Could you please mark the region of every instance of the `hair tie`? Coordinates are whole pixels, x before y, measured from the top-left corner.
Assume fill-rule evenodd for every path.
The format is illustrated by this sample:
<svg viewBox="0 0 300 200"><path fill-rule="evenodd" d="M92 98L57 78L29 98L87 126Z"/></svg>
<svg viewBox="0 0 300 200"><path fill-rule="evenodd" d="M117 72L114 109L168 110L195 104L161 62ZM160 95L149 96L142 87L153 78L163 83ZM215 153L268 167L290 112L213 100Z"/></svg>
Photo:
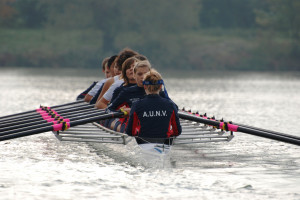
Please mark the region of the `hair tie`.
<svg viewBox="0 0 300 200"><path fill-rule="evenodd" d="M158 80L157 83L154 83L150 81L143 81L143 85L159 85L164 84L163 80Z"/></svg>

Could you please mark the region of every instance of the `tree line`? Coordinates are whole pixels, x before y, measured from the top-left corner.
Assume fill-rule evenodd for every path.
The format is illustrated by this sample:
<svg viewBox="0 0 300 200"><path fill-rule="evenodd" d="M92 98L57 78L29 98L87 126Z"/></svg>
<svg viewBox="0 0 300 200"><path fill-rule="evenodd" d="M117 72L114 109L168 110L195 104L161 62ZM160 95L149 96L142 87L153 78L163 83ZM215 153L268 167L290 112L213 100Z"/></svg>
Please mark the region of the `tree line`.
<svg viewBox="0 0 300 200"><path fill-rule="evenodd" d="M269 69L298 69L300 54L300 1L296 0L200 0L163 0L84 0L61 1L57 0L0 0L0 30L14 30L20 33L27 29L43 32L48 41L49 31L62 32L73 32L80 30L92 37L95 33L99 35L93 45L98 46L93 48L91 43L88 48L98 52L93 53L89 52L90 56L85 55L83 64L90 65L95 65L97 61L91 56L99 57L117 53L121 49L126 46L130 47L145 54L158 65L177 68L216 69L237 69L241 68L248 69L256 68ZM14 55L13 50L9 52L10 58L15 56L16 58L7 60L5 50L0 49L0 65L24 64L29 65L40 65L41 62L26 61L26 56L20 52L19 55ZM80 54L80 49L65 52L61 49L57 50L63 56L76 60ZM51 65L51 60L60 57L53 52L48 52L43 61ZM61 65L74 65L73 62L61 62ZM62 40L62 35L57 34L57 40ZM78 49L82 41L77 41ZM51 54L51 58L47 58L47 54ZM281 50L275 49L281 46Z"/></svg>

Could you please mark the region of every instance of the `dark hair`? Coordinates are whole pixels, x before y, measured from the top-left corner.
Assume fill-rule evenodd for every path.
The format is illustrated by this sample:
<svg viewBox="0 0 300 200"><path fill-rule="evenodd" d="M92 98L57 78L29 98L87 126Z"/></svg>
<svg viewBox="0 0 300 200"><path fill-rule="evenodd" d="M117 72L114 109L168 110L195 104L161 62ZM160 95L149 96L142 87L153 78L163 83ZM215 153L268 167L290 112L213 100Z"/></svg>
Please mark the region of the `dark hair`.
<svg viewBox="0 0 300 200"><path fill-rule="evenodd" d="M138 55L138 53L128 48L123 49L121 52L120 52L116 61L117 66L121 72L122 69L122 66L126 59L127 59L136 55Z"/></svg>
<svg viewBox="0 0 300 200"><path fill-rule="evenodd" d="M139 61L138 59L134 57L129 57L131 58L126 59L122 66L122 77L124 80L124 86L128 85L129 84L129 80L126 74L126 70L132 67L131 66L133 63L134 65L134 63Z"/></svg>
<svg viewBox="0 0 300 200"><path fill-rule="evenodd" d="M113 67L111 66L113 62L114 62L117 57L117 55L114 55L112 56L108 59L107 64L108 68L109 68Z"/></svg>
<svg viewBox="0 0 300 200"><path fill-rule="evenodd" d="M107 63L109 59L109 57L107 57L103 59L102 64L102 70L105 71L105 68Z"/></svg>

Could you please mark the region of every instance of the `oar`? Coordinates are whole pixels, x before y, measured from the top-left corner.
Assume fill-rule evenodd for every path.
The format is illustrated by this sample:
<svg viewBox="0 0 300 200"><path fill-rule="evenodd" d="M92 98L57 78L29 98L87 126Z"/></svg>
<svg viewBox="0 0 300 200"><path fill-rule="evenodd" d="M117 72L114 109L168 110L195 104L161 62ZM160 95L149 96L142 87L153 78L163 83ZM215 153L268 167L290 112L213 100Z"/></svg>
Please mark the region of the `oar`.
<svg viewBox="0 0 300 200"><path fill-rule="evenodd" d="M286 135L280 135L272 133L270 132L272 131L267 132L255 129L252 129L247 127L239 126L234 124L230 124L225 122L220 122L207 119L183 112L179 111L178 114L180 118L189 120L202 123L205 124L215 126L219 128L223 129L227 128L230 131L237 132L241 132L266 138L288 143L298 145L300 145L300 140L293 137L293 136L285 134Z"/></svg>
<svg viewBox="0 0 300 200"><path fill-rule="evenodd" d="M10 125L3 128L0 128L0 136L9 133L16 131L16 129L24 128L42 124L55 123L61 119L66 118L72 118L72 119L81 117L94 115L97 114L103 114L104 110L96 109L94 109L87 112L87 111L83 113L79 113L66 115L56 115L50 116L52 115L47 115L40 119L36 119L30 120L26 123L11 123L14 125Z"/></svg>
<svg viewBox="0 0 300 200"><path fill-rule="evenodd" d="M33 114L37 111L35 110L30 110L32 111L28 111L20 113L19 113L3 116L0 117L0 121L2 121L6 119L13 118L17 116L21 116ZM53 106L50 108L54 108L52 109L57 108L55 109L68 106L72 105L86 103L82 100L78 101L77 101L69 103Z"/></svg>
<svg viewBox="0 0 300 200"><path fill-rule="evenodd" d="M21 123L25 123L31 121L35 121L32 119L36 118L40 118L41 114L43 114L47 112L52 112L56 113L58 112L63 114L72 112L76 111L75 112L82 110L94 108L93 106L89 104L84 104L86 105L80 105L75 107L59 109L51 110L53 109L37 109L36 113L30 115L26 115L24 120L23 117L23 116L12 119L11 119L8 121L0 122L0 128L5 127L9 124L11 124L17 122L20 124Z"/></svg>
<svg viewBox="0 0 300 200"><path fill-rule="evenodd" d="M31 116L26 116L25 120L19 120L23 118L21 117L17 118L10 121L1 122L0 127L1 128L11 126L13 126L17 124L22 124L31 122L36 121L37 118L41 119L41 112L43 112L42 110L40 110L34 114L30 115ZM55 110L56 114L58 112L63 114L68 113L70 113L74 111L80 111L88 109L95 109L92 105L88 104L80 106L64 109L59 109ZM44 113L46 113L46 111L45 110Z"/></svg>
<svg viewBox="0 0 300 200"><path fill-rule="evenodd" d="M2 124L4 124L11 123L16 121L20 122L23 121L27 121L33 119L43 119L43 115L47 114L48 112L49 114L53 113L57 114L59 112L60 115L68 114L70 113L74 114L84 112L88 112L85 110L96 110L96 108L86 107L72 107L67 110L62 111L56 110L50 109L52 110L47 111L43 110L39 110L34 114L26 116L16 117L12 119L7 120L0 122L0 128L3 127L7 126Z"/></svg>
<svg viewBox="0 0 300 200"><path fill-rule="evenodd" d="M256 130L265 132L280 136L293 138L299 140L300 140L300 137L294 136L295 135L290 135L278 132L265 129L255 127L251 126L238 123L232 122L230 123L233 124L243 127ZM199 115L199 116L204 118L205 119L215 119L215 117L212 117L210 118L206 116L206 112L204 115ZM187 112L190 114L191 114L195 115L195 113L190 113L192 112L190 111ZM221 120L217 120L215 121L219 121ZM198 112L196 113L196 114L198 114Z"/></svg>
<svg viewBox="0 0 300 200"><path fill-rule="evenodd" d="M232 122L232 124L247 128L249 128L255 130L261 131L269 133L276 135L279 135L280 136L293 138L299 140L300 140L300 137L299 137L292 135L287 134L274 131L264 129L251 126L245 125L238 123Z"/></svg>
<svg viewBox="0 0 300 200"><path fill-rule="evenodd" d="M41 121L29 124L25 124L27 125L25 126L13 127L13 129L7 129L6 131L2 132L0 132L0 136L2 136L25 131L43 127L56 124L63 122L64 119L59 120L57 121L53 118L48 119L50 120L45 120L41 122ZM65 121L75 121L84 118L88 118L96 116L102 115L106 112L103 110L98 110L97 112L89 113L85 113L85 115L81 115L71 116L67 118L65 117L63 118L68 119Z"/></svg>
<svg viewBox="0 0 300 200"><path fill-rule="evenodd" d="M103 115L86 118L79 119L75 121L67 122L61 124L51 125L44 127L39 128L27 131L20 132L15 134L12 134L0 137L0 141L3 141L16 138L32 135L50 131L63 131L68 128L88 123L95 122L101 120L112 118L116 118L121 117L125 114L122 112L112 112L114 113L103 114Z"/></svg>

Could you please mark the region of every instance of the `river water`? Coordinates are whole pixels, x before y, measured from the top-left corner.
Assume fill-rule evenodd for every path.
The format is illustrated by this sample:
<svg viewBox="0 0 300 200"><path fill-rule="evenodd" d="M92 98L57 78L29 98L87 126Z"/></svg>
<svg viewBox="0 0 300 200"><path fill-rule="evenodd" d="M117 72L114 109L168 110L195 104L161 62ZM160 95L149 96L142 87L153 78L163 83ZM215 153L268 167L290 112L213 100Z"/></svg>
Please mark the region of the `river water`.
<svg viewBox="0 0 300 200"><path fill-rule="evenodd" d="M83 143L63 143L59 141L49 132L7 141L0 143L0 199L127 199L265 199L300 199L300 146L288 144L241 133L235 133L235 138L231 142L181 146L172 148L172 165L161 167L154 165L138 164L130 154L126 146L120 146L116 148L102 147L96 149L94 145ZM170 97L181 107L227 120L290 134L300 136L299 122L300 116L300 73L276 73L232 72L224 73L190 72L179 73L171 72L162 72ZM31 110L38 108L40 104L50 106L74 101L75 97L93 81L102 76L99 72L94 70L56 69L0 68L1 91L0 116Z"/></svg>

